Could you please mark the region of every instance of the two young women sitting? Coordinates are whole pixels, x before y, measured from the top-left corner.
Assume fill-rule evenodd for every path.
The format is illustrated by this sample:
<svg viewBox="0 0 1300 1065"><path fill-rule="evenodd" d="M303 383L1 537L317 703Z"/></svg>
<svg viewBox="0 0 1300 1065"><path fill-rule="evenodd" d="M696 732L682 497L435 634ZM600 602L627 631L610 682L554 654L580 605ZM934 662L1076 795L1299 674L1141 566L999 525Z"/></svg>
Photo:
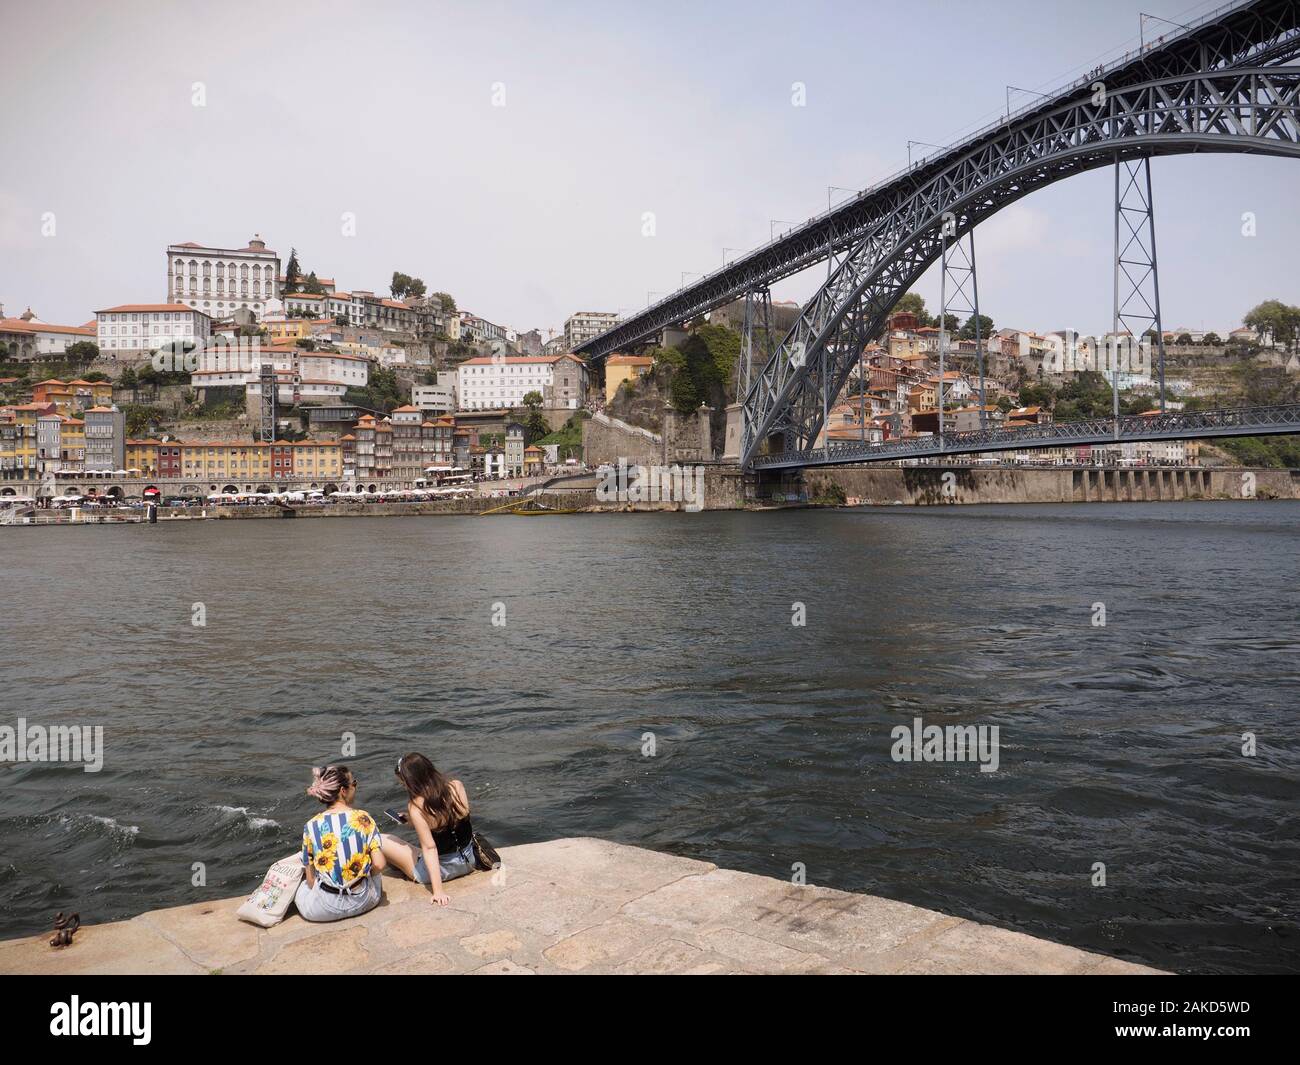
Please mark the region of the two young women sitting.
<svg viewBox="0 0 1300 1065"><path fill-rule="evenodd" d="M298 911L306 921L332 921L362 914L377 906L382 898L382 872L390 863L410 878L431 887L432 903L445 906L450 900L441 888L444 883L472 872L476 868L469 800L462 782L442 775L427 757L411 752L397 761L396 776L408 794L407 821L415 830L419 843L418 851L394 836L381 834L373 818L365 811L354 807L359 781L347 766L337 765L313 770L313 783L306 790L326 807L305 825L301 853L306 875L294 898Z"/></svg>

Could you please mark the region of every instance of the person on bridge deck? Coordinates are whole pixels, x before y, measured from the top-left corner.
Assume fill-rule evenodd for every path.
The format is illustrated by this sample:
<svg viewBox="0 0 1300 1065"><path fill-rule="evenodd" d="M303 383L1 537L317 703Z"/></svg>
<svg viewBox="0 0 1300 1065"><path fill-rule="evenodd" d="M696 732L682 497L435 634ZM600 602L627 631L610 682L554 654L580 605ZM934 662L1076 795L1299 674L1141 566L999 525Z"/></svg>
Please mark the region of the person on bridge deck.
<svg viewBox="0 0 1300 1065"><path fill-rule="evenodd" d="M396 776L408 794L407 821L415 828L420 847L418 854L411 846L391 835L384 837L382 846L385 857L412 879L431 886L433 904L446 905L450 900L441 888L444 882L469 874L476 868L474 849L474 831L469 817L470 805L464 785L457 779L451 779L439 771L427 757L418 753L408 753L397 761Z"/></svg>
<svg viewBox="0 0 1300 1065"><path fill-rule="evenodd" d="M298 887L294 901L301 916L308 921L333 921L365 913L379 904L383 895L381 874L387 863L382 850L382 838L372 817L366 811L353 808L358 780L346 765L313 768L313 782L306 791L327 808L307 822L303 832L301 857L305 870L305 879Z"/></svg>

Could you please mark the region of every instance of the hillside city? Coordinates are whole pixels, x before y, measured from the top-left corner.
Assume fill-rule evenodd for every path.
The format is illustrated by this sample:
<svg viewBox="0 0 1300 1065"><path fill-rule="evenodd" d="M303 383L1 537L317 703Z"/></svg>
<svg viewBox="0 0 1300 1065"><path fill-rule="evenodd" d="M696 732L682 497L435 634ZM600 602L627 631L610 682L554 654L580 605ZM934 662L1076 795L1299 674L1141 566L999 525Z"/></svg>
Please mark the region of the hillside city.
<svg viewBox="0 0 1300 1065"><path fill-rule="evenodd" d="M620 321L615 312L575 311L558 331L518 331L462 309L448 292L430 292L421 278L394 271L387 293L338 287L334 278L303 269L294 250L285 261L257 235L241 248L219 248L188 242L167 246L163 300L99 307L84 324L47 323L29 308L11 318L0 309L0 496L57 497L59 479L95 476L180 482L182 497L271 492L290 483L318 498L382 491L466 490L471 483L538 477L615 460L616 455L583 439L589 418L630 431L657 433L679 416L704 413L692 455L702 461L720 458L724 411L736 401L744 307L740 300L662 336L658 346L589 364L575 349ZM939 322L911 292L895 308L882 338L866 348L841 392L831 400L817 446L885 441L946 430L1030 426L1111 413L1109 351L1132 341L1130 337L1077 338L1066 330L1044 333L997 326L987 315ZM1268 299L1219 332L1177 328L1164 331L1166 406L1171 410L1295 401L1300 395L1300 309ZM980 460L1013 464L1186 466L1234 459L1266 465L1300 465L1288 442L1244 439L1212 447L1174 441L1026 450ZM1118 374L1122 414L1154 411L1159 386L1151 358ZM775 302L767 333L755 334L756 366L799 314L794 303Z"/></svg>

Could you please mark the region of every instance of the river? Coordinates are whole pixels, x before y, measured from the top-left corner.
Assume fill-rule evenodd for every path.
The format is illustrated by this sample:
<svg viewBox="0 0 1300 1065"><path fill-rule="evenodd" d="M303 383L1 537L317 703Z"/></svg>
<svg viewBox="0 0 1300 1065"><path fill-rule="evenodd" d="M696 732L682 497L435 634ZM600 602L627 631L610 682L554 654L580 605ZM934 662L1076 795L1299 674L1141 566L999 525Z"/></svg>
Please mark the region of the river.
<svg viewBox="0 0 1300 1065"><path fill-rule="evenodd" d="M377 814L400 799L391 769L398 754L419 749L467 783L479 827L498 845L588 834L788 879L801 864L810 883L887 896L1168 969L1203 972L1288 972L1300 967L1300 736L1297 729L1300 635L1300 502L1196 502L728 513L254 521L0 530L3 725L103 725L103 770L33 761L2 766L5 802L0 824L0 937L43 931L59 909L95 922L250 891L271 861L292 851L315 804L303 794L312 763L346 760L361 778L359 804ZM894 760L892 728L922 722L998 726L997 771L970 762ZM357 754L339 758L349 733Z"/></svg>

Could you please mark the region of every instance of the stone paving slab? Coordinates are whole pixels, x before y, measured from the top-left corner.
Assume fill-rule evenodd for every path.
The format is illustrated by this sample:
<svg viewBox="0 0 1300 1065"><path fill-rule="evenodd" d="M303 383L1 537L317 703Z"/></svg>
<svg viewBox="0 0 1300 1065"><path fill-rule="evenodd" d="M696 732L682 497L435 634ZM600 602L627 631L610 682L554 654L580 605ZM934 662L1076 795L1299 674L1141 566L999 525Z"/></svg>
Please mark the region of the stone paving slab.
<svg viewBox="0 0 1300 1065"><path fill-rule="evenodd" d="M0 973L69 974L333 973L518 975L580 973L811 973L1155 973L1153 969L882 898L808 886L716 867L708 863L588 838L573 838L502 849L503 869L493 874L476 873L447 885L448 907L432 906L428 889L394 876L385 877L385 900L360 918L328 924L306 923L295 913L272 929L260 929L233 916L243 897L148 912L130 920L80 928L73 946L58 951L48 946L49 934L0 943Z"/></svg>

